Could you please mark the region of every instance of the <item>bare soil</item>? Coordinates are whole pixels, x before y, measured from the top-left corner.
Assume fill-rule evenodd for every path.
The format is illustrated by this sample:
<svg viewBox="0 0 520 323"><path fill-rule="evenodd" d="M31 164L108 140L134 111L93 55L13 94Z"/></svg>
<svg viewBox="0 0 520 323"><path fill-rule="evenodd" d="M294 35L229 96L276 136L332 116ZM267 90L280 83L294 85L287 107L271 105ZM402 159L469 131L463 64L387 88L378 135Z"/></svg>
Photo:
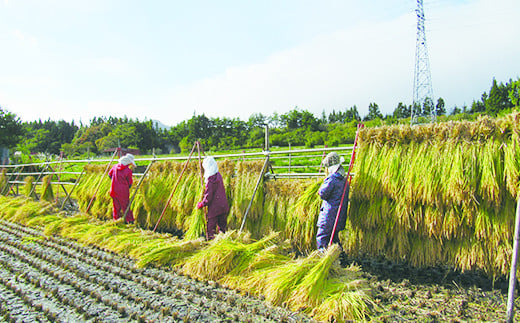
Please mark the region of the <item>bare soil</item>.
<svg viewBox="0 0 520 323"><path fill-rule="evenodd" d="M354 262L361 265L365 277L369 280L376 305L373 310L372 320L378 322L506 322L508 277L499 277L494 280L477 271L462 272L445 267L432 267L418 268L410 266L406 263L397 263L382 259L344 259L345 263ZM515 312L515 321L520 321L520 314ZM520 300L515 300L515 308L520 307Z"/></svg>
<svg viewBox="0 0 520 323"><path fill-rule="evenodd" d="M313 322L308 316L279 307L270 306L260 299L254 298L224 288L213 282L201 282L177 274L167 268L136 269L133 260L95 247L86 247L67 239L45 236L41 231L0 220L0 322L160 322ZM405 263L395 263L382 258L376 259L359 258L349 259L342 258L342 263L346 265L354 262L362 267L363 273L370 284L375 305L372 309L372 322L502 322L506 320L507 277L500 277L494 280L479 272L462 272L444 267L415 268ZM514 321L520 321L520 315L516 312ZM517 299L515 308L520 305Z"/></svg>
<svg viewBox="0 0 520 323"><path fill-rule="evenodd" d="M219 286L215 283L200 282L176 274L167 268L136 269L133 260L93 247L86 247L66 239L45 236L41 231L21 226L10 222L0 221L0 321L13 322L192 322L313 322L310 318L300 313L295 313L283 308L270 306L260 299L253 298Z"/></svg>

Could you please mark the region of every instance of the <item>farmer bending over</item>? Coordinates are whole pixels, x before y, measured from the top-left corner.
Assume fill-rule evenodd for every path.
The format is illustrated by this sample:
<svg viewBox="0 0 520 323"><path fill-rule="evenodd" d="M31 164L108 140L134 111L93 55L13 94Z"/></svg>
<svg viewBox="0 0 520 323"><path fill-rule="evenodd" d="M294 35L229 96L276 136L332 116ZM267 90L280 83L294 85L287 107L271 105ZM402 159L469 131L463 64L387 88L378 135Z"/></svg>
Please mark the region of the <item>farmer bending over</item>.
<svg viewBox="0 0 520 323"><path fill-rule="evenodd" d="M122 217L129 204L129 190L132 184L133 184L132 171L129 166L132 165L135 167L134 156L131 154L127 154L120 158L118 164L114 165L112 169L109 171L108 175L111 179L110 195L113 200L113 219L116 220ZM126 223L133 223L134 219L133 214L131 209L129 209L126 215L125 220Z"/></svg>
<svg viewBox="0 0 520 323"><path fill-rule="evenodd" d="M322 200L323 200L317 223L317 248L322 249L327 248L331 237L340 205L344 187L346 182L344 169L341 165L345 160L335 152L330 152L322 162L323 166L327 167L328 175L319 189L318 193ZM340 244L338 233L345 228L348 201L349 187L347 186L343 203L332 242Z"/></svg>
<svg viewBox="0 0 520 323"><path fill-rule="evenodd" d="M207 218L207 236L208 240L213 239L216 232L216 228L218 224L220 232L225 232L227 224L227 213L229 212L229 208L222 176L219 172L217 164L213 157L205 157L202 164L204 169L205 187L204 194L201 202L197 203L197 208L199 209L206 206L208 207Z"/></svg>

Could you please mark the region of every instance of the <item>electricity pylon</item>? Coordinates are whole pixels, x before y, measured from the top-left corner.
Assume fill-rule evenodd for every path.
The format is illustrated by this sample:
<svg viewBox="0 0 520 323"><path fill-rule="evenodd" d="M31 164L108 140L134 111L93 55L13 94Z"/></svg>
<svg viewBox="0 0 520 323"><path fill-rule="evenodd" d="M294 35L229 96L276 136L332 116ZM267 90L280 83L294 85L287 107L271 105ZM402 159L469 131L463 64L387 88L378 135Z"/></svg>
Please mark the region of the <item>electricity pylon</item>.
<svg viewBox="0 0 520 323"><path fill-rule="evenodd" d="M423 0L417 0L417 7L416 11L417 19L417 37L416 46L415 67L413 96L413 104L411 108L411 124L417 123L418 113L419 115L422 110L423 105L429 105L430 109L430 116L431 122L435 122L436 118L436 113L433 101L433 92L428 53L426 41L425 22L425 17L424 13Z"/></svg>

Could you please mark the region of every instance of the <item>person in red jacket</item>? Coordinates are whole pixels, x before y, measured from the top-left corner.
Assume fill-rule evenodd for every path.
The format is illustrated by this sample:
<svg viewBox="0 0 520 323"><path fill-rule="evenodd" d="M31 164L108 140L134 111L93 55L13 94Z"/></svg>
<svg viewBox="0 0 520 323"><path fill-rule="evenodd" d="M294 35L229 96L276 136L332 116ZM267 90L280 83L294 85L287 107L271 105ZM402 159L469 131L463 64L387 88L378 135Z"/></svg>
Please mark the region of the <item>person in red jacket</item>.
<svg viewBox="0 0 520 323"><path fill-rule="evenodd" d="M218 170L218 165L213 157L205 157L202 164L204 169L205 189L202 201L197 204L197 208L208 207L207 218L207 238L210 240L214 238L217 226L218 226L220 232L225 232L227 224L227 215L229 211L229 207L222 177Z"/></svg>
<svg viewBox="0 0 520 323"><path fill-rule="evenodd" d="M113 219L116 220L122 217L129 204L129 189L133 183L132 172L130 165L136 166L133 154L127 154L120 158L118 163L109 171L108 175L111 179L110 195L113 200ZM133 214L130 208L126 215L125 220L126 223L133 223L134 219Z"/></svg>

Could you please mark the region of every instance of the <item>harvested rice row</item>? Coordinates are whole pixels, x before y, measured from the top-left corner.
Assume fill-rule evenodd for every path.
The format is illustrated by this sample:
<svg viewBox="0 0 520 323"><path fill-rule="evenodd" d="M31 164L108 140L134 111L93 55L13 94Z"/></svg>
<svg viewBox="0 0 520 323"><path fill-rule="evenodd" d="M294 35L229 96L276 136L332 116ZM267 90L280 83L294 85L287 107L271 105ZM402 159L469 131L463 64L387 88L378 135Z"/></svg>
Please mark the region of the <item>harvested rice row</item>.
<svg viewBox="0 0 520 323"><path fill-rule="evenodd" d="M234 231L218 235L211 243L200 240L183 241L166 234L153 233L136 229L118 222L100 222L83 213L69 218L56 214L50 203L31 201L25 198L10 198L0 197L0 218L26 224L30 223L42 226L45 233L56 234L75 239L82 243L96 245L119 253L131 255L138 259L138 265L144 266L152 264L174 266L185 274L203 280L213 280L233 288L264 296L271 303L277 305L285 304L288 308L302 311L322 321L335 320L339 322L369 319L370 308L372 304L366 282L361 277L358 267L342 268L338 264L339 247L335 245L324 254L315 251L306 258L295 259L288 253L289 247L281 241L279 233L272 233L259 240L254 240L247 234ZM264 286L259 289L253 286ZM45 218L53 218L47 222Z"/></svg>

